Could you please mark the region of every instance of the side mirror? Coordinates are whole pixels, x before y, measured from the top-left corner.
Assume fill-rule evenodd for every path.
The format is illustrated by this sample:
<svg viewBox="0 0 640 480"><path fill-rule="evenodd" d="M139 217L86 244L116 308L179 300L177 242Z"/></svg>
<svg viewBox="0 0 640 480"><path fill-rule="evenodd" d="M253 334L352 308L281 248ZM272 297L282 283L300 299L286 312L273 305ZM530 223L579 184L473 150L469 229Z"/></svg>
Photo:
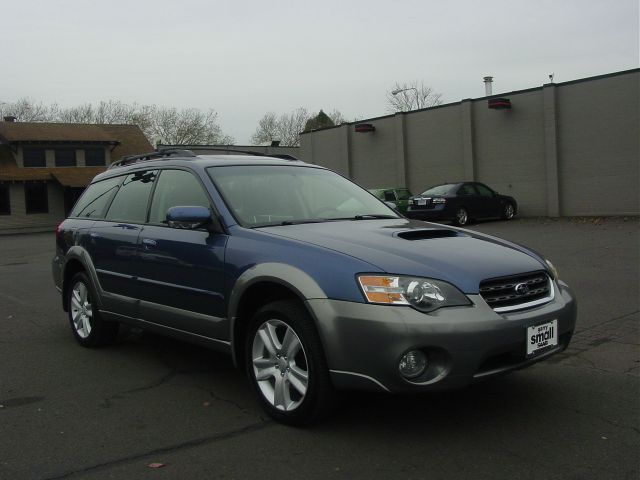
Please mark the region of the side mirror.
<svg viewBox="0 0 640 480"><path fill-rule="evenodd" d="M213 229L217 231L217 222L213 219L211 211L208 208L200 206L176 206L168 209L166 219L168 226L172 228L183 229L194 229L211 226Z"/></svg>

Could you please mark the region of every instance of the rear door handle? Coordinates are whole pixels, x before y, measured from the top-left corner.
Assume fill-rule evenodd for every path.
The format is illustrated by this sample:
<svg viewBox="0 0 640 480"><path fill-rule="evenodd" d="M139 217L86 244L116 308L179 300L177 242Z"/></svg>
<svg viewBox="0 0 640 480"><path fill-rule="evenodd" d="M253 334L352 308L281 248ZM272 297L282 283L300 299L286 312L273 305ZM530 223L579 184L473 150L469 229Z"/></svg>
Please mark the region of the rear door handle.
<svg viewBox="0 0 640 480"><path fill-rule="evenodd" d="M157 241L153 239L146 238L142 240L143 245L145 249L149 249L153 248L157 246Z"/></svg>

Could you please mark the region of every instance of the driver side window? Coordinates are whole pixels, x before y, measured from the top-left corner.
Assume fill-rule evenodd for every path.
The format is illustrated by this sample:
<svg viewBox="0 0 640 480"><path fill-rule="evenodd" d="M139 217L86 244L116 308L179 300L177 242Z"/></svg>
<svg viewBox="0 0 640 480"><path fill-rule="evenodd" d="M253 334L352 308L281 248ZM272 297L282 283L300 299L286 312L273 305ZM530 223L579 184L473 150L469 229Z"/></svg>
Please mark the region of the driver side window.
<svg viewBox="0 0 640 480"><path fill-rule="evenodd" d="M476 195L476 193L472 185L468 184L465 184L459 188L458 195L461 196L467 196Z"/></svg>
<svg viewBox="0 0 640 480"><path fill-rule="evenodd" d="M181 170L163 170L159 177L152 201L149 219L149 223L165 223L167 210L172 207L179 206L199 206L211 208L209 200L201 185L198 181L191 173Z"/></svg>

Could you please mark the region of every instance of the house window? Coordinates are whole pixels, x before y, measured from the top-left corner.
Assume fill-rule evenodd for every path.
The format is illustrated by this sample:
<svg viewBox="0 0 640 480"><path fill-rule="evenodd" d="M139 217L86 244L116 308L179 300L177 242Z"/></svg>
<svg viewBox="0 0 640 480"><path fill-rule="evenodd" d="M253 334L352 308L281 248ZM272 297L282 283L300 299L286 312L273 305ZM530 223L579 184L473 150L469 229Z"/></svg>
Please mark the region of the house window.
<svg viewBox="0 0 640 480"><path fill-rule="evenodd" d="M27 214L48 213L48 191L46 183L26 182L25 185L25 196L26 212Z"/></svg>
<svg viewBox="0 0 640 480"><path fill-rule="evenodd" d="M105 166L105 148L89 148L85 150L85 166Z"/></svg>
<svg viewBox="0 0 640 480"><path fill-rule="evenodd" d="M0 184L0 215L11 215L10 199L9 184Z"/></svg>
<svg viewBox="0 0 640 480"><path fill-rule="evenodd" d="M71 148L56 148L54 152L55 152L55 163L56 167L61 167L76 166L76 153L75 149Z"/></svg>
<svg viewBox="0 0 640 480"><path fill-rule="evenodd" d="M44 148L36 147L24 147L23 150L23 163L24 167L46 167L46 156Z"/></svg>

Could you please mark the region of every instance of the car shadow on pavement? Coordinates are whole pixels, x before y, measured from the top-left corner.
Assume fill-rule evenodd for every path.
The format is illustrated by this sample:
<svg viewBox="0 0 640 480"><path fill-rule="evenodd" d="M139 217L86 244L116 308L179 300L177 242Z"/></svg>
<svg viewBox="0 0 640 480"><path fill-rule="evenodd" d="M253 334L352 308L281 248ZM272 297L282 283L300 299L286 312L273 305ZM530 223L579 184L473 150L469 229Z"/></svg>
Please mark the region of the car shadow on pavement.
<svg viewBox="0 0 640 480"><path fill-rule="evenodd" d="M432 431L442 429L454 429L458 424L462 430L474 425L480 426L491 420L514 418L530 409L537 409L550 385L543 385L527 379L526 373L514 372L464 388L441 392L403 395L350 391L337 393L336 407L330 416L312 427L317 431L330 430L357 429L376 423L379 430L384 431L388 428L402 428L406 433L424 431L425 425ZM158 363L158 367L168 369L175 375L184 377L183 382L193 381L194 387L215 393L212 397L220 396L226 401L232 401L242 405L247 412L258 417L265 417L257 401L244 372L236 368L229 356L166 337L134 330L124 332L119 342L113 348L145 356Z"/></svg>

